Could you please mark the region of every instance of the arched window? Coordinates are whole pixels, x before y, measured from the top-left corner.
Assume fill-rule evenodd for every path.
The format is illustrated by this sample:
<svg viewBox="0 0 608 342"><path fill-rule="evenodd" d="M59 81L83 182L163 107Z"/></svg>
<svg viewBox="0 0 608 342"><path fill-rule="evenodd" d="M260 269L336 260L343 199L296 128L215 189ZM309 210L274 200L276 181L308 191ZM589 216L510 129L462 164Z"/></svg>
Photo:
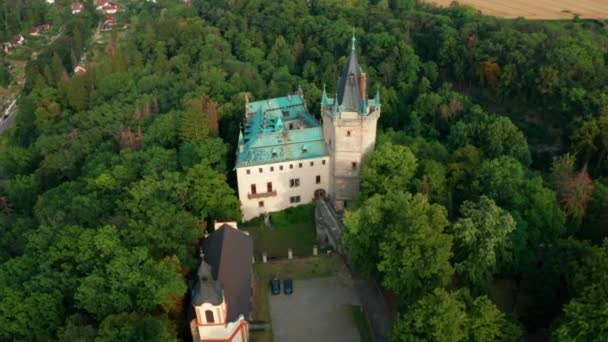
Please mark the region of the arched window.
<svg viewBox="0 0 608 342"><path fill-rule="evenodd" d="M209 323L214 323L214 316L212 311L210 310L206 310L205 313L206 322Z"/></svg>

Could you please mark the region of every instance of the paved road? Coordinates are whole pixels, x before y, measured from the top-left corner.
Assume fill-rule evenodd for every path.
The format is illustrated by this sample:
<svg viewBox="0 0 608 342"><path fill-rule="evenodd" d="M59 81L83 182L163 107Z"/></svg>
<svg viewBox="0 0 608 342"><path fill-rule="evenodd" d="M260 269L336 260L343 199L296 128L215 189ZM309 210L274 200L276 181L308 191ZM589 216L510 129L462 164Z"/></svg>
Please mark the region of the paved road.
<svg viewBox="0 0 608 342"><path fill-rule="evenodd" d="M12 127L13 123L15 119L15 115L17 111L16 100L15 98L11 98L6 102L6 106L3 106L3 110L0 113L0 134L2 134L7 128ZM9 114L6 117L5 114Z"/></svg>
<svg viewBox="0 0 608 342"><path fill-rule="evenodd" d="M294 280L294 293L290 296L282 295L270 296L272 327L275 342L302 342L321 341L344 342L360 342L360 337L352 316L351 305L360 305L358 296L351 283L342 277L335 276L306 280Z"/></svg>
<svg viewBox="0 0 608 342"><path fill-rule="evenodd" d="M377 342L386 341L388 333L391 327L394 318L391 313L386 304L385 299L382 294L375 281L367 279L358 275L352 274L355 288L358 294L365 312L370 324L372 339Z"/></svg>

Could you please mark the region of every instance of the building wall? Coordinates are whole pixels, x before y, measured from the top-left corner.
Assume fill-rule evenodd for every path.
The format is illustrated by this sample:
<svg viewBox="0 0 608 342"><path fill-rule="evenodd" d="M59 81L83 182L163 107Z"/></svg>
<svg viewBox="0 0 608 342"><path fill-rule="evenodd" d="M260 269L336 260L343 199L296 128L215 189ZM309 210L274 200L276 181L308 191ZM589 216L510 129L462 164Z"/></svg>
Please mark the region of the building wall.
<svg viewBox="0 0 608 342"><path fill-rule="evenodd" d="M225 324L210 326L198 326L198 341L205 342L247 342L249 333L248 330L248 323L242 315L234 322L230 322Z"/></svg>
<svg viewBox="0 0 608 342"><path fill-rule="evenodd" d="M337 209L341 209L344 201L351 200L355 198L359 191L360 185L360 173L366 157L375 147L377 120L380 114L379 109L365 116L361 116L355 112L345 112L333 115L330 107L322 108L323 114L323 128L324 134L331 158L330 180L330 196L334 201Z"/></svg>
<svg viewBox="0 0 608 342"><path fill-rule="evenodd" d="M199 306L195 306L195 311L197 323L199 325L216 324L220 324L222 325L226 323L225 318L227 313L225 301L218 305L213 305L209 303L204 303ZM205 312L208 310L214 313L214 322L207 322Z"/></svg>
<svg viewBox="0 0 608 342"><path fill-rule="evenodd" d="M330 157L318 158L236 168L239 194L244 221L248 220L265 213L283 210L289 207L312 202L314 198L316 190L321 189L328 193L329 189L330 167ZM249 198L252 183L256 185L257 196ZM299 179L299 186L290 187L290 179ZM272 189L276 194L267 193L267 182L272 182ZM290 203L290 197L300 196L300 203ZM316 176L320 176L320 184L316 183ZM264 206L259 206L262 201Z"/></svg>

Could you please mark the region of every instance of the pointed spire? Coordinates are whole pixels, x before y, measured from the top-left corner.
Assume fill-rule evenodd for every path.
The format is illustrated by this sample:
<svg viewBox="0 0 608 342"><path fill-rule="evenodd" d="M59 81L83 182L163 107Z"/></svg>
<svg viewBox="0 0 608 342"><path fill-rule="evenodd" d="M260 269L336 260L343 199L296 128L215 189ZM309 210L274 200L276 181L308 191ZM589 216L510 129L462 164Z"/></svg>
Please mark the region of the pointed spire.
<svg viewBox="0 0 608 342"><path fill-rule="evenodd" d="M284 127L283 121L281 116L279 116L275 125L275 132L281 131L285 128Z"/></svg>
<svg viewBox="0 0 608 342"><path fill-rule="evenodd" d="M381 105L380 102L380 94L379 89L380 91L380 87L381 86L377 85L377 91L375 96L374 101L375 106L379 107Z"/></svg>
<svg viewBox="0 0 608 342"><path fill-rule="evenodd" d="M245 94L245 120L246 122L248 118L249 108L249 99L247 91Z"/></svg>
<svg viewBox="0 0 608 342"><path fill-rule="evenodd" d="M242 127L240 124L239 129L239 141L238 139L239 150L238 148L239 153L243 153L244 151L244 141L242 129ZM238 153L237 154L238 156Z"/></svg>
<svg viewBox="0 0 608 342"><path fill-rule="evenodd" d="M355 51L356 49L356 41L355 32L355 28L353 27L352 44L352 48L351 46L352 51Z"/></svg>
<svg viewBox="0 0 608 342"><path fill-rule="evenodd" d="M335 96L334 103L334 107L333 112L334 114L337 113L339 108L338 107L338 95L337 91Z"/></svg>
<svg viewBox="0 0 608 342"><path fill-rule="evenodd" d="M324 82L323 87L323 91L322 95L321 104L323 106L327 105L329 101L328 100L327 94L326 91L326 85Z"/></svg>
<svg viewBox="0 0 608 342"><path fill-rule="evenodd" d="M297 93L303 100L304 98L304 94L303 90L301 86L301 84L299 84L298 87Z"/></svg>

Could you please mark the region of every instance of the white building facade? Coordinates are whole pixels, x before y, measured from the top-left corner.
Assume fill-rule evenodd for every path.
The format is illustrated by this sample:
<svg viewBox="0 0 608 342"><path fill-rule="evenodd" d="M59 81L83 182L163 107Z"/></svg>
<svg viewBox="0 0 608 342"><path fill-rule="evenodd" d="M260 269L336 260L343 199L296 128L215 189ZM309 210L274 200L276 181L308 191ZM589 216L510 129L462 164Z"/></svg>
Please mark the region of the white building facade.
<svg viewBox="0 0 608 342"><path fill-rule="evenodd" d="M355 198L359 192L360 172L366 157L375 147L376 127L381 108L379 93L372 99L368 99L367 93L366 76L359 65L355 48L355 38L353 37L352 50L348 63L343 70L337 89L335 98L329 98L324 89L321 101L322 125L308 112L303 92L300 88L296 94L246 104L245 125L240 135L236 166L239 196L244 221L264 214L311 202L316 199L328 197L338 210L342 210L346 202Z"/></svg>

